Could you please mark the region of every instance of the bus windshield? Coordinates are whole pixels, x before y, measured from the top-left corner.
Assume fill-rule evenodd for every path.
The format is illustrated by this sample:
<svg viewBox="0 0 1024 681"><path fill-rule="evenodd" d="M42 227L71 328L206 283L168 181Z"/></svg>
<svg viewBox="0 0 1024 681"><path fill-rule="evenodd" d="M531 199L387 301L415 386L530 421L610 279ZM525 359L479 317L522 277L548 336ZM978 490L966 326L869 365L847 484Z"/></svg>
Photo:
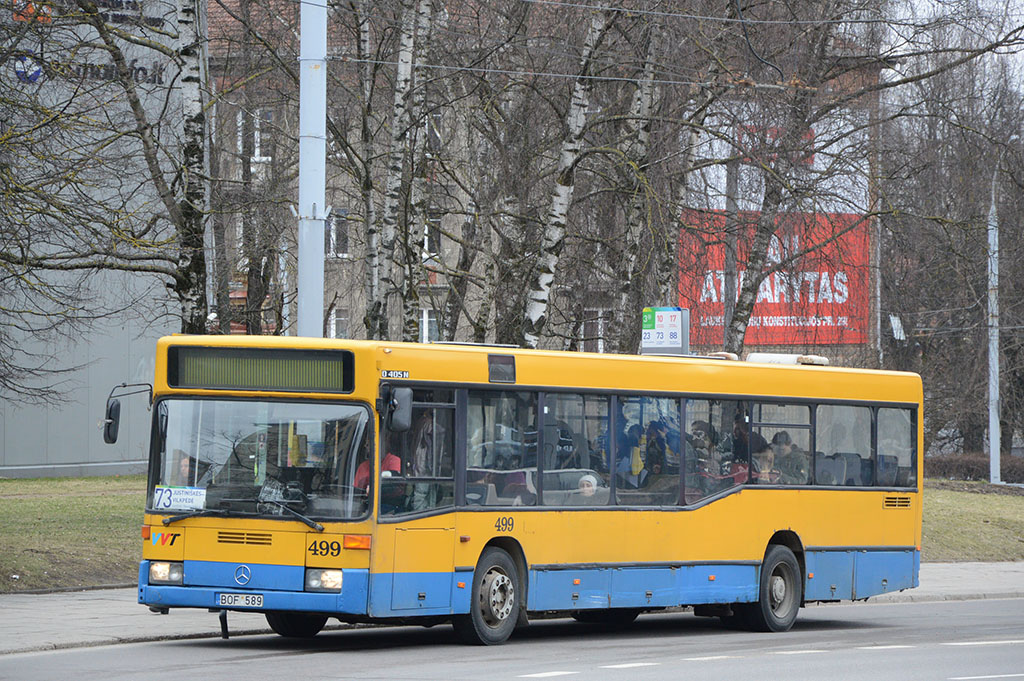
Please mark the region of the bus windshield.
<svg viewBox="0 0 1024 681"><path fill-rule="evenodd" d="M244 400L166 399L157 403L154 472L148 498L148 508L157 512L236 514L294 517L292 512L325 519L352 519L365 516L368 510L369 454L372 447L367 407L351 404Z"/></svg>

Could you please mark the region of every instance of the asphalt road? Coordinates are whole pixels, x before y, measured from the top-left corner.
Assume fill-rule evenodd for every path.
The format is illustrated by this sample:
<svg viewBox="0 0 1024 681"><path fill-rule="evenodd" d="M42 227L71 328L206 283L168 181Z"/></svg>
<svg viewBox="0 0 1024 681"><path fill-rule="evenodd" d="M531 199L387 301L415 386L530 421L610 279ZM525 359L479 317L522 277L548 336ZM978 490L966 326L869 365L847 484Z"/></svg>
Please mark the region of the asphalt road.
<svg viewBox="0 0 1024 681"><path fill-rule="evenodd" d="M248 636L230 639L178 640L13 654L0 657L0 679L43 681L144 679L148 681L206 679L250 681L257 679L367 679L479 681L531 678L658 681L670 679L762 680L965 681L1024 678L1024 599L813 606L803 610L793 630L784 634L757 634L724 629L716 621L683 613L645 615L625 629L611 631L566 620L536 621L501 647L471 647L456 643L449 626L357 629L325 632L311 641L286 640L275 636Z"/></svg>

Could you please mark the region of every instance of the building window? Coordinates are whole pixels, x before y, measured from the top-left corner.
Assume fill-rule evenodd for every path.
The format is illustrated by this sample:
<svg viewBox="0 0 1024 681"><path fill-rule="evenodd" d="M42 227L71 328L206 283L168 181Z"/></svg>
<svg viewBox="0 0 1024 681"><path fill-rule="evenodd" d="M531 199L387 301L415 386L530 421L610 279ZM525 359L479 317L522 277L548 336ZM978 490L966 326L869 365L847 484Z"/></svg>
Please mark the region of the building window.
<svg viewBox="0 0 1024 681"><path fill-rule="evenodd" d="M604 339L610 319L610 311L603 309L585 309L584 314L582 341L582 351L600 353L605 351Z"/></svg>
<svg viewBox="0 0 1024 681"><path fill-rule="evenodd" d="M325 254L330 257L346 258L350 255L349 246L348 219L348 211L340 210L331 213L325 225Z"/></svg>
<svg viewBox="0 0 1024 681"><path fill-rule="evenodd" d="M258 108L253 110L251 114L252 120L253 152L251 161L255 163L268 163L272 160L271 151L273 116L273 110ZM244 147L243 140L245 111L239 110L237 114L236 125L237 149L239 154L243 153Z"/></svg>
<svg viewBox="0 0 1024 681"><path fill-rule="evenodd" d="M347 309L335 309L330 310L328 330L331 338L350 338L350 333L349 325L350 319L350 311Z"/></svg>
<svg viewBox="0 0 1024 681"><path fill-rule="evenodd" d="M443 213L435 210L436 211L429 211L427 216L424 234L423 251L423 258L426 260L435 257L440 254L441 230L441 224Z"/></svg>
<svg viewBox="0 0 1024 681"><path fill-rule="evenodd" d="M422 343L429 343L439 340L439 331L437 321L436 311L431 309L422 309L420 320L420 336L419 341Z"/></svg>

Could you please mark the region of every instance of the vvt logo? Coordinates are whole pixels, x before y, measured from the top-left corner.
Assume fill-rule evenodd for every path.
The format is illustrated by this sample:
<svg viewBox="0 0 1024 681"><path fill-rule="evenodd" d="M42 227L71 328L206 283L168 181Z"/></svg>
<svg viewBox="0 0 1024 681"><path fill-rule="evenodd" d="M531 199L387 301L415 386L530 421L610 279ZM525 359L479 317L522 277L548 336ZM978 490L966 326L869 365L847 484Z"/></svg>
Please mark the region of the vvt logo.
<svg viewBox="0 0 1024 681"><path fill-rule="evenodd" d="M180 535L180 533L168 533L153 533L151 536L152 545L161 545L172 546L176 540Z"/></svg>

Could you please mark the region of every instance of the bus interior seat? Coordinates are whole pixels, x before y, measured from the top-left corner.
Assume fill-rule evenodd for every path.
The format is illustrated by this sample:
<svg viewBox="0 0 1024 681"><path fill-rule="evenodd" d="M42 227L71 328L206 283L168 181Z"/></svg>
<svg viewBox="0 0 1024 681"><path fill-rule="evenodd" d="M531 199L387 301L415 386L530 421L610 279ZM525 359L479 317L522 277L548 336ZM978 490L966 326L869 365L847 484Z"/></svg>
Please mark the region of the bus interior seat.
<svg viewBox="0 0 1024 681"><path fill-rule="evenodd" d="M845 478L842 484L853 486L860 486L864 484L863 479L862 456L856 452L837 452L834 456L841 458L845 461Z"/></svg>
<svg viewBox="0 0 1024 681"><path fill-rule="evenodd" d="M835 484L835 477L832 468L832 461L821 452L816 452L814 459L814 468L815 484L820 485L830 485Z"/></svg>
<svg viewBox="0 0 1024 681"><path fill-rule="evenodd" d="M495 489L492 483L488 484L480 483L469 483L466 487L466 503L470 505L479 505L485 502L488 497L489 491Z"/></svg>
<svg viewBox="0 0 1024 681"><path fill-rule="evenodd" d="M881 486L895 486L898 468L898 457L894 455L880 455L878 457L878 484Z"/></svg>

